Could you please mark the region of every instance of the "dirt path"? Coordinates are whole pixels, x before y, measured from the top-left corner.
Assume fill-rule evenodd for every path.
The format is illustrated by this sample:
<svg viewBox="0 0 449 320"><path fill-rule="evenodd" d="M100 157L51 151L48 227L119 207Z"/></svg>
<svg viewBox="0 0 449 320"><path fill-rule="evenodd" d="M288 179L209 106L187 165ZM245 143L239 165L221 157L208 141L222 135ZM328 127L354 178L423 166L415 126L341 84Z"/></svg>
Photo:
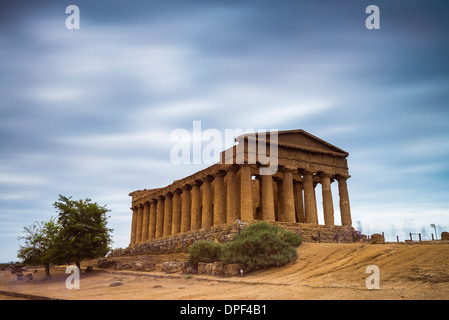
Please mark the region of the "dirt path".
<svg viewBox="0 0 449 320"><path fill-rule="evenodd" d="M406 245L390 244L380 245L358 244L328 244L304 243L298 250L298 258L295 262L279 268L256 272L242 277L222 278L214 276L194 275L190 278L182 274L166 274L160 271L149 272L115 271L81 273L80 290L68 290L65 286L66 275L63 270L52 270L53 277L49 280L43 280L43 269L33 274L33 280L27 282L15 280L15 276L7 272L0 272L0 291L17 292L64 299L207 299L215 300L226 299L277 299L449 299L449 244L433 245ZM380 271L380 290L368 290L364 284L369 275L365 271L368 265L376 265ZM171 258L170 256L146 257L158 264ZM181 254L176 257L181 260L186 259L186 255Z"/></svg>

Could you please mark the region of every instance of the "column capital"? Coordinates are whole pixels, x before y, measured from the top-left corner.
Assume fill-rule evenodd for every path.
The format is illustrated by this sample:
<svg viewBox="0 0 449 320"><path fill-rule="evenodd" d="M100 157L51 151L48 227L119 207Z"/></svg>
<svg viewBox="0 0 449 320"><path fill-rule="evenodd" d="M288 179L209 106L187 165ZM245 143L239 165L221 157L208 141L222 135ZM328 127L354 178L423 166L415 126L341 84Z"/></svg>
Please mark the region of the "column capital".
<svg viewBox="0 0 449 320"><path fill-rule="evenodd" d="M212 182L214 180L213 176L209 175L206 176L201 179L203 183L206 182Z"/></svg>
<svg viewBox="0 0 449 320"><path fill-rule="evenodd" d="M285 172L290 172L292 173L296 171L297 169L292 167L284 166L283 166L280 171Z"/></svg>
<svg viewBox="0 0 449 320"><path fill-rule="evenodd" d="M159 195L157 198L157 200L165 200L165 197L163 195Z"/></svg>
<svg viewBox="0 0 449 320"><path fill-rule="evenodd" d="M348 175L344 175L339 174L335 175L335 177L337 180L338 181L342 180L346 180L352 176Z"/></svg>
<svg viewBox="0 0 449 320"><path fill-rule="evenodd" d="M312 175L316 172L310 169L305 169L299 168L298 171L300 174L304 176L305 175Z"/></svg>
<svg viewBox="0 0 449 320"><path fill-rule="evenodd" d="M231 172L237 172L239 170L239 166L237 165L230 165L226 167L223 170L227 172L233 171Z"/></svg>
<svg viewBox="0 0 449 320"><path fill-rule="evenodd" d="M194 186L200 186L204 183L200 180L195 180L195 181L191 183L192 188Z"/></svg>
<svg viewBox="0 0 449 320"><path fill-rule="evenodd" d="M164 197L171 197L169 198L173 197L173 193L172 192L168 192L164 194Z"/></svg>
<svg viewBox="0 0 449 320"><path fill-rule="evenodd" d="M322 180L323 176L325 178L331 178L335 175L334 174L327 172L318 172L317 174Z"/></svg>
<svg viewBox="0 0 449 320"><path fill-rule="evenodd" d="M181 189L183 192L186 191L190 191L192 188L190 184L187 184L183 186L182 185Z"/></svg>
<svg viewBox="0 0 449 320"><path fill-rule="evenodd" d="M221 171L216 172L211 175L214 177L223 177L227 174L225 172L220 170Z"/></svg>
<svg viewBox="0 0 449 320"><path fill-rule="evenodd" d="M174 194L181 194L182 192L183 191L179 188L177 188L171 192Z"/></svg>

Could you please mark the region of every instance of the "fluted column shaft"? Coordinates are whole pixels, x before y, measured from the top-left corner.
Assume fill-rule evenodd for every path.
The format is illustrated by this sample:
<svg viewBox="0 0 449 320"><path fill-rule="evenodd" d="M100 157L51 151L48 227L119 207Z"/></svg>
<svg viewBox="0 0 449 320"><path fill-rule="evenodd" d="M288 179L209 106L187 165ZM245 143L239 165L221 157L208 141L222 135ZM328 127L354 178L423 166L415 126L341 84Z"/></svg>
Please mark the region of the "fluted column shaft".
<svg viewBox="0 0 449 320"><path fill-rule="evenodd" d="M150 206L148 202L146 202L144 203L143 216L142 235L142 242L144 242L148 241L149 228L150 210Z"/></svg>
<svg viewBox="0 0 449 320"><path fill-rule="evenodd" d="M157 211L157 203L155 199L152 199L149 204L150 204L150 211L149 230L149 236L148 234L149 240L151 240L155 238L156 229Z"/></svg>
<svg viewBox="0 0 449 320"><path fill-rule="evenodd" d="M175 235L181 232L181 213L182 209L181 202L181 190L177 189L177 190L173 191L172 208L172 229L171 234Z"/></svg>
<svg viewBox="0 0 449 320"><path fill-rule="evenodd" d="M225 198L224 179L225 174L221 172L214 174L214 220L212 224L217 225L226 223L225 202Z"/></svg>
<svg viewBox="0 0 449 320"><path fill-rule="evenodd" d="M252 192L252 182L251 171L249 166L245 164L240 166L240 211L242 220L253 220L253 213Z"/></svg>
<svg viewBox="0 0 449 320"><path fill-rule="evenodd" d="M303 197L303 187L301 182L295 181L294 182L293 186L294 190L295 204L295 208L296 222L303 223L305 222L304 210Z"/></svg>
<svg viewBox="0 0 449 320"><path fill-rule="evenodd" d="M229 222L233 222L237 219L238 205L237 198L238 200L238 192L236 175L236 171L235 167L229 167L227 171L226 177L227 181L226 189L226 220L229 224Z"/></svg>
<svg viewBox="0 0 449 320"><path fill-rule="evenodd" d="M137 220L136 233L136 243L140 243L142 240L142 233L143 215L143 205L139 205L138 210Z"/></svg>
<svg viewBox="0 0 449 320"><path fill-rule="evenodd" d="M164 208L164 222L163 237L168 236L171 234L172 222L172 200L173 194L170 192L165 195Z"/></svg>
<svg viewBox="0 0 449 320"><path fill-rule="evenodd" d="M200 187L201 183L200 181L196 181L196 182L192 184L192 190L190 191L191 201L191 230L197 230L201 228L201 196Z"/></svg>
<svg viewBox="0 0 449 320"><path fill-rule="evenodd" d="M331 179L331 174L322 174L321 176L322 194L323 207L324 221L325 225L329 225L333 226L334 224L334 212L332 195L330 177Z"/></svg>
<svg viewBox="0 0 449 320"><path fill-rule="evenodd" d="M190 185L185 185L187 186L182 187L181 202L181 232L188 232L190 229L191 212L190 191L191 188Z"/></svg>
<svg viewBox="0 0 449 320"><path fill-rule="evenodd" d="M283 199L284 221L289 222L295 222L295 208L293 188L293 183L292 170L284 167L283 174Z"/></svg>
<svg viewBox="0 0 449 320"><path fill-rule="evenodd" d="M337 177L338 183L339 194L340 200L340 206L341 218L342 226L351 226L352 224L352 220L351 216L349 198L347 186L347 177L339 176Z"/></svg>
<svg viewBox="0 0 449 320"><path fill-rule="evenodd" d="M130 245L133 246L136 242L136 233L137 219L138 211L137 207L133 207L132 209L133 213L132 216L131 233Z"/></svg>
<svg viewBox="0 0 449 320"><path fill-rule="evenodd" d="M275 179L274 179L276 186L276 198L277 196L276 206L275 210L277 211L277 221L285 221L284 215L285 216L283 208L284 207L283 194L283 183L282 179L277 178Z"/></svg>
<svg viewBox="0 0 449 320"><path fill-rule="evenodd" d="M316 203L313 183L312 172L304 171L303 176L304 199L305 211L305 222L308 223L318 224L318 219L316 207Z"/></svg>
<svg viewBox="0 0 449 320"><path fill-rule="evenodd" d="M201 188L202 190L202 228L207 228L212 226L213 225L213 221L212 198L212 190L211 183L213 179L212 177L206 177L202 179L203 184Z"/></svg>
<svg viewBox="0 0 449 320"><path fill-rule="evenodd" d="M163 196L159 196L157 200L157 210L156 229L156 233L155 237L158 238L163 236L163 232L164 226L163 222L164 220L164 207L165 207L164 203L165 199Z"/></svg>
<svg viewBox="0 0 449 320"><path fill-rule="evenodd" d="M275 221L275 210L274 203L273 182L272 175L261 175L261 185L260 183L261 191L261 197L260 201L262 210L262 219L265 221Z"/></svg>

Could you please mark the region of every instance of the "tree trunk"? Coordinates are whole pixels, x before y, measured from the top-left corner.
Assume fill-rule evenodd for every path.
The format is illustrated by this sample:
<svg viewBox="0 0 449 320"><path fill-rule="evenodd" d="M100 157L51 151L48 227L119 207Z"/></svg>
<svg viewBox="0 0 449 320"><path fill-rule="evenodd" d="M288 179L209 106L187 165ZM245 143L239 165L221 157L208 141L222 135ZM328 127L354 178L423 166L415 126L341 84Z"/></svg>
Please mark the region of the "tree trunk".
<svg viewBox="0 0 449 320"><path fill-rule="evenodd" d="M81 273L81 271L80 262L78 261L76 261L76 265L78 268Z"/></svg>
<svg viewBox="0 0 449 320"><path fill-rule="evenodd" d="M47 278L51 277L50 274L50 264L48 263L44 263L45 273L45 274Z"/></svg>

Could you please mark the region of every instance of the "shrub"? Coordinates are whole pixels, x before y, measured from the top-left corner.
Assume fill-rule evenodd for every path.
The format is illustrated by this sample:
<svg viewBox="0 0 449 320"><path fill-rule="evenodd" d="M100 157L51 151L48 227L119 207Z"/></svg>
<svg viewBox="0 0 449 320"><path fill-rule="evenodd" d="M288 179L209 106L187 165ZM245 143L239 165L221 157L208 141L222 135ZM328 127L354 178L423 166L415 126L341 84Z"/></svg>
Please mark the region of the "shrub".
<svg viewBox="0 0 449 320"><path fill-rule="evenodd" d="M223 245L222 244L208 241L198 241L191 246L189 250L189 255L188 262L196 268L197 268L199 262L204 262L209 263L213 262L220 261L221 253Z"/></svg>
<svg viewBox="0 0 449 320"><path fill-rule="evenodd" d="M291 261L296 255L296 249L302 242L302 238L293 232L285 230L278 226L272 225L265 222L260 222L251 225L243 229L232 241L225 245L218 243L206 241L199 241L190 246L188 262L196 268L198 267L198 262L210 263L220 261L227 264L236 263L246 272L244 273L275 266L282 266Z"/></svg>
<svg viewBox="0 0 449 320"><path fill-rule="evenodd" d="M237 263L247 272L274 266L278 267L284 265L293 259L296 255L296 247L302 243L301 237L293 232L286 231L279 227L270 225L265 222L260 222L247 227L229 243L225 245L221 253L221 261L225 263Z"/></svg>

